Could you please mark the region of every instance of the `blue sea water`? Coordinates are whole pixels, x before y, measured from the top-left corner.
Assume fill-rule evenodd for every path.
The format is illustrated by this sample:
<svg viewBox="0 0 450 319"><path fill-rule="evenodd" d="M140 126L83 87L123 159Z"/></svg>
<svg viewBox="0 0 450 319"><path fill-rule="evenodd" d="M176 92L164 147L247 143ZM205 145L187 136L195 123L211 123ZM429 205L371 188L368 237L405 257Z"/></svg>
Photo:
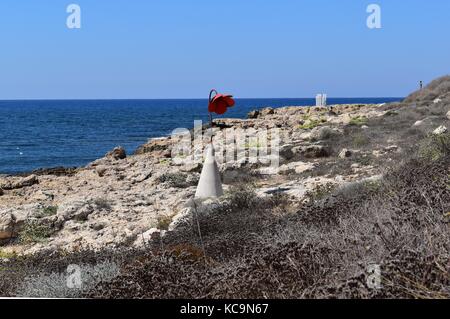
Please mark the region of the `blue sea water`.
<svg viewBox="0 0 450 319"><path fill-rule="evenodd" d="M168 135L176 128L192 128L195 120L208 121L207 100L189 100L52 100L0 101L0 174L13 174L32 171L41 168L82 166L100 157L113 148L119 145L124 146L128 153L133 153L137 147L151 138ZM314 99L237 99L236 105L224 116L234 118L245 118L249 111L264 107L303 106L316 104ZM361 103L379 103L397 101L401 98L330 98L328 104Z"/></svg>

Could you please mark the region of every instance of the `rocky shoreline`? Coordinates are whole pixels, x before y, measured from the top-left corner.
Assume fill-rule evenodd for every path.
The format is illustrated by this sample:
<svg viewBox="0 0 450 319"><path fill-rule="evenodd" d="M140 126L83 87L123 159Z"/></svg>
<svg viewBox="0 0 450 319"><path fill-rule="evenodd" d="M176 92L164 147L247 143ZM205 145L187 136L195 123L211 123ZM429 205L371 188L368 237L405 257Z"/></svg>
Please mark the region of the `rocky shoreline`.
<svg viewBox="0 0 450 319"><path fill-rule="evenodd" d="M140 147L134 155L127 156L122 148L116 148L104 157L80 168L42 170L19 176L0 176L0 238L2 251L18 254L29 254L45 250L59 250L72 251L85 248L95 249L125 247L142 247L150 237L175 229L178 220L189 213L189 204L194 194L201 170L201 161L181 162L172 156L175 141L172 136L152 140ZM278 129L280 133L279 155L281 160L276 174L270 174L270 167L261 163L233 160L221 162L220 166L225 191L237 184L251 183L260 198L276 193L283 193L298 203L323 191L366 180L375 180L383 174L385 167L393 163L410 147L401 135L384 136L371 131L387 129L376 127L382 120L401 117L411 129L430 133L439 127L445 132L445 118L428 118L421 122L402 117L402 111L407 114L409 106L402 103L371 105L334 105L329 108L317 107L300 107L268 108L251 112L246 120L218 119L214 120L213 136L215 147L221 150L227 148L228 142L224 135L227 129L253 129L257 137L260 130ZM246 153L260 145L244 145ZM203 149L194 149L194 153L202 155Z"/></svg>
<svg viewBox="0 0 450 319"><path fill-rule="evenodd" d="M450 298L450 131L450 76L439 79L400 102L381 105L340 105L329 108L303 107L268 108L250 113L248 120L217 119L213 128L205 127L182 131L170 137L151 140L140 148L136 155L127 156L122 148L117 148L86 166L64 174L64 170L48 171L25 176L2 176L0 182L0 295L7 297L102 298L209 298L279 299L300 298ZM203 149L212 136L226 195L217 200L193 200L202 165ZM68 289L67 280L73 266L78 267L84 284L78 289ZM373 282L374 267L381 271L378 281L382 289ZM244 131L248 138L241 140L236 133Z"/></svg>

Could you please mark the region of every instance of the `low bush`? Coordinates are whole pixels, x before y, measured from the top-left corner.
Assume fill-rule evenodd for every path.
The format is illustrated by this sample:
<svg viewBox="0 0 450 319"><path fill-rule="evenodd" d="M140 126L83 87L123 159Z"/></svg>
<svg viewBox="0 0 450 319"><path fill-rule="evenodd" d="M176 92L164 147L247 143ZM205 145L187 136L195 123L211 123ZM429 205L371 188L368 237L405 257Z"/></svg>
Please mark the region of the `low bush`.
<svg viewBox="0 0 450 319"><path fill-rule="evenodd" d="M192 183L189 183L187 174L179 172L175 172L177 173L165 173L160 176L159 176L158 180L160 183L164 183L168 185L169 187L180 188L184 188L190 186L192 186Z"/></svg>
<svg viewBox="0 0 450 319"><path fill-rule="evenodd" d="M57 214L58 208L58 206L47 206L42 209L42 213L41 215L45 217L49 216L53 216Z"/></svg>
<svg viewBox="0 0 450 319"><path fill-rule="evenodd" d="M157 219L157 223L156 227L160 230L168 230L170 225L172 222L172 217L168 216L159 216Z"/></svg>
<svg viewBox="0 0 450 319"><path fill-rule="evenodd" d="M432 135L425 139L420 143L419 150L419 156L423 159L431 161L436 161L441 159L445 156L450 152L450 133L439 135Z"/></svg>
<svg viewBox="0 0 450 319"><path fill-rule="evenodd" d="M321 125L327 121L323 119L308 119L305 123L299 126L299 129L308 130L314 129L315 128Z"/></svg>
<svg viewBox="0 0 450 319"><path fill-rule="evenodd" d="M351 118L349 125L358 126L366 125L368 122L368 118L364 116L359 116Z"/></svg>
<svg viewBox="0 0 450 319"><path fill-rule="evenodd" d="M44 242L53 234L54 230L52 226L47 223L34 220L27 220L23 228L19 233L20 242L25 243L35 243Z"/></svg>

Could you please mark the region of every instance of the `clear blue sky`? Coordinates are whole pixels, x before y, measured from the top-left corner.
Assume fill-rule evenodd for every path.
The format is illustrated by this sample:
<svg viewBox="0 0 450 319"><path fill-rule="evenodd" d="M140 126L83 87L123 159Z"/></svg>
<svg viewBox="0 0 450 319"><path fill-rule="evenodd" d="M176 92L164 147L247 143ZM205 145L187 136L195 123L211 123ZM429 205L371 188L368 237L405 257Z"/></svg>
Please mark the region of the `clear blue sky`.
<svg viewBox="0 0 450 319"><path fill-rule="evenodd" d="M404 96L416 88L419 80L429 81L438 76L450 73L450 1L437 0L377 1L343 0L156 0L0 0L0 99L61 98L186 98L205 97L212 86L231 93L238 97L311 97L322 91L333 97L371 97ZM366 7L371 3L380 4L382 9L382 30L369 30L366 25ZM82 11L82 29L70 31L66 26L66 7L71 3L80 4Z"/></svg>

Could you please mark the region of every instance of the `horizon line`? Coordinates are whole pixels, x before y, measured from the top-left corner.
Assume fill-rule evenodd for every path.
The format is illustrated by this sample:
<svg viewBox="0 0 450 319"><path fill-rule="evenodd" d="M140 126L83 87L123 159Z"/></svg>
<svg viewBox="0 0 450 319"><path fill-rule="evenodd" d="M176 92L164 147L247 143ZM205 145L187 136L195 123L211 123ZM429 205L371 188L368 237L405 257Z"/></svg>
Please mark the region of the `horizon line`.
<svg viewBox="0 0 450 319"><path fill-rule="evenodd" d="M134 100L138 101L153 100L208 100L207 96L202 98L28 98L6 99L0 99L0 101L4 102L13 101L130 101ZM328 99L378 99L382 98L397 99L404 99L404 96L367 96L343 97L337 96L339 97L328 96ZM233 97L237 100L254 99L315 99L315 97Z"/></svg>

